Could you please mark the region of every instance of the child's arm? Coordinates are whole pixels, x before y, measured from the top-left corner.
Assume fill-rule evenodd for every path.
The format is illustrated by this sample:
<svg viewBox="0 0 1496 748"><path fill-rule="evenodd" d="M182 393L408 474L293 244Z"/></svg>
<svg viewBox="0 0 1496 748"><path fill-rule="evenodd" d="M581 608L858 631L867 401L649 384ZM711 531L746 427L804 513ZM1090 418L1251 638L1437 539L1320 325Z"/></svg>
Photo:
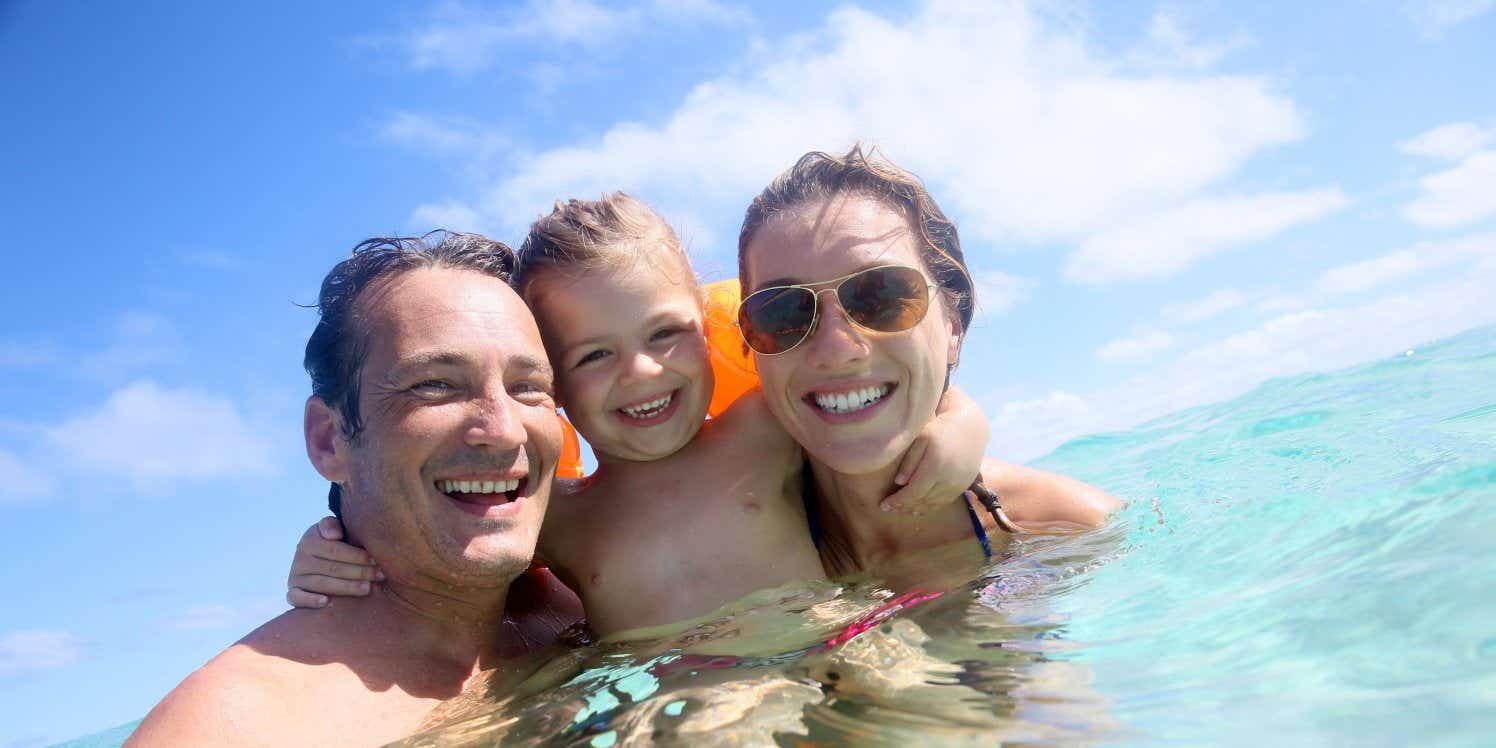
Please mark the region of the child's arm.
<svg viewBox="0 0 1496 748"><path fill-rule="evenodd" d="M364 549L342 542L343 532L341 524L335 517L325 517L306 531L297 545L288 579L287 602L295 608L321 608L328 604L330 596L363 596L368 594L374 581L383 581L384 576L371 556Z"/></svg>
<svg viewBox="0 0 1496 748"><path fill-rule="evenodd" d="M958 388L952 387L943 396L933 417L910 446L899 466L894 481L902 487L883 500L880 507L885 511L906 511L917 514L959 500L981 471L989 432L988 420L973 400Z"/></svg>

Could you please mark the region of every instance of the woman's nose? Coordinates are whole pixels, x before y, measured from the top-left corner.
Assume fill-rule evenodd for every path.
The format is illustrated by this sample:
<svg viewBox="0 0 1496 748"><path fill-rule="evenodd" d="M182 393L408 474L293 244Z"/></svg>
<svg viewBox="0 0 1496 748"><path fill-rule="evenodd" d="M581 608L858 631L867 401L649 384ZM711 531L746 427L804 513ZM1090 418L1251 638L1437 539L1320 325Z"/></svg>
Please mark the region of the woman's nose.
<svg viewBox="0 0 1496 748"><path fill-rule="evenodd" d="M846 315L835 295L834 289L827 289L821 293L832 293L829 298L823 296L818 298L818 319L808 341L809 362L818 368L833 369L860 362L867 357L869 350L863 331L856 327Z"/></svg>

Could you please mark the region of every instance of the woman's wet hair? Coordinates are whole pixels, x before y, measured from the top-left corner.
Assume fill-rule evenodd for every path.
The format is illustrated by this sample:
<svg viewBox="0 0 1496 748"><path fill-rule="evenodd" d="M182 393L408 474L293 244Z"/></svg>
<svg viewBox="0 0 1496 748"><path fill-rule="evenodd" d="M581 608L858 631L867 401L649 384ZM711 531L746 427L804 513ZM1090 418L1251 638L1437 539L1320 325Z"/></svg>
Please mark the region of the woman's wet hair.
<svg viewBox="0 0 1496 748"><path fill-rule="evenodd" d="M757 231L778 216L810 204L823 203L838 197L864 197L876 200L902 213L918 237L917 250L926 270L940 288L948 309L955 311L963 333L969 327L976 303L972 281L966 266L956 226L943 212L917 177L886 159L876 148L866 149L859 143L841 157L818 151L805 154L789 169L779 175L752 201L745 214L738 243L739 277L746 284L746 251ZM751 290L745 285L744 294Z"/></svg>
<svg viewBox="0 0 1496 748"><path fill-rule="evenodd" d="M668 276L682 276L673 280L697 285L685 251L675 232L661 216L643 202L623 191L603 195L597 200L569 200L556 202L551 213L535 221L519 249L517 266L514 273L514 287L524 296L542 270L552 269L575 275L605 268L618 269L642 261Z"/></svg>

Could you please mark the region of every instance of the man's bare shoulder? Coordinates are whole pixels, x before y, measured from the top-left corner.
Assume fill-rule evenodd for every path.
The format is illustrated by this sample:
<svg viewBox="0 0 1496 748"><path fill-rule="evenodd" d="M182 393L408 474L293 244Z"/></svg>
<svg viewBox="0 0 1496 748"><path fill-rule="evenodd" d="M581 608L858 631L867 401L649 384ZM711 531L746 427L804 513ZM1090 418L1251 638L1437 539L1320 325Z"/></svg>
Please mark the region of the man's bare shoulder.
<svg viewBox="0 0 1496 748"><path fill-rule="evenodd" d="M146 717L126 744L132 746L177 745L270 745L278 738L265 730L285 722L270 716L284 714L288 703L285 661L263 653L242 641L232 646L190 675L160 702Z"/></svg>
<svg viewBox="0 0 1496 748"><path fill-rule="evenodd" d="M317 654L317 636L314 611L290 611L260 627L192 673L150 712L126 744L132 746L178 745L281 745L305 741L307 736L297 716L306 706L308 692L316 690L319 679L314 671L331 660L327 653Z"/></svg>

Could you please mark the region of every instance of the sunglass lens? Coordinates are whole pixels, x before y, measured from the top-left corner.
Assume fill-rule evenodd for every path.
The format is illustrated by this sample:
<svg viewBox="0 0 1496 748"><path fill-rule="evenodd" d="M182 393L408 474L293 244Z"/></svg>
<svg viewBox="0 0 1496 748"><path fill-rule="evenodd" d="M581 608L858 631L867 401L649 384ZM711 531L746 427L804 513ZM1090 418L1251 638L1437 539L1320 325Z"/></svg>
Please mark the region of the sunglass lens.
<svg viewBox="0 0 1496 748"><path fill-rule="evenodd" d="M739 322L746 341L753 350L765 354L774 354L788 350L804 339L814 319L815 295L807 288L774 288L753 294L743 301L739 314Z"/></svg>
<svg viewBox="0 0 1496 748"><path fill-rule="evenodd" d="M912 328L922 320L928 308L928 286L924 276L917 269L905 267L883 267L866 271L845 281L838 289L838 298L843 308L851 319L865 328L882 332L898 332Z"/></svg>

